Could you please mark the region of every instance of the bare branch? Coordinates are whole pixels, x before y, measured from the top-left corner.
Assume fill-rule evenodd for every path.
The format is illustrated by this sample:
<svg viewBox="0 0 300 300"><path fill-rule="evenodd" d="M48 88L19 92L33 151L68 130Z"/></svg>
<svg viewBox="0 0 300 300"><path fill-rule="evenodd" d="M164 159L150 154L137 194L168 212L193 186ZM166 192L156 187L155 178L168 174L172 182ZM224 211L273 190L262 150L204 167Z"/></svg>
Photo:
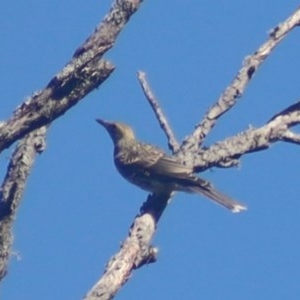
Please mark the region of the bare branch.
<svg viewBox="0 0 300 300"><path fill-rule="evenodd" d="M239 163L239 159L243 154L264 150L270 147L271 144L278 141L285 141L298 144L300 138L298 134L292 133L289 129L294 126L300 124L300 102L297 102L277 114L268 121L267 124L257 129L251 128L235 136L214 144L207 149L202 149L198 151L196 155L191 155L188 157L189 163L193 163L195 172L199 172L211 167L230 167L235 166Z"/></svg>
<svg viewBox="0 0 300 300"><path fill-rule="evenodd" d="M108 263L102 277L94 286L84 298L86 300L105 300L112 299L116 293L126 282L129 278L133 270L140 267L145 264L156 261L157 249L152 247L150 244L156 229L156 225L159 219L167 205L170 195L161 195L159 196L149 196L147 200L143 205L140 213L136 218L130 229L129 234L125 241L122 244L119 252L112 257Z"/></svg>
<svg viewBox="0 0 300 300"><path fill-rule="evenodd" d="M10 255L12 241L13 239L11 231L12 225L15 218L16 212L20 202L27 179L29 175L35 159L36 153L41 153L45 148L45 141L46 127L42 127L31 133L20 141L13 154L9 164L5 178L0 191L0 280L4 277L7 271L7 266Z"/></svg>
<svg viewBox="0 0 300 300"><path fill-rule="evenodd" d="M109 13L105 16L101 23L96 29L94 33L86 40L84 44L77 49L74 54L74 57L80 57L84 52L88 62L89 61L96 56L102 56L107 50L113 46L116 39L118 35L121 31L130 18L137 10L141 4L142 0L118 0L113 3Z"/></svg>
<svg viewBox="0 0 300 300"><path fill-rule="evenodd" d="M103 81L107 79L114 69L113 65L109 62L101 59L104 53L112 47L116 38L131 16L139 7L141 0L116 0L111 9L102 22L84 44L76 50L72 59L62 70L52 78L44 90L37 92L16 109L13 116L7 121L0 123L0 152L19 139L23 138L14 153L5 179L3 183L0 195L0 279L5 276L9 257L12 240L11 229L26 181L34 160L35 153L43 151L44 147L44 137L46 129L43 125L47 125L60 116L86 96L90 92L99 86Z"/></svg>
<svg viewBox="0 0 300 300"><path fill-rule="evenodd" d="M180 146L173 132L165 115L149 85L146 78L146 74L143 72L139 71L138 74L138 78L145 95L150 105L153 110L158 121L168 140L168 144L169 148L173 153L177 152Z"/></svg>
<svg viewBox="0 0 300 300"><path fill-rule="evenodd" d="M50 123L55 119L62 115L90 92L101 84L110 74L114 68L110 63L102 60L88 63L83 69L77 69L69 65L59 74L53 78L46 88L42 91L34 94L31 98L18 107L11 119L0 124L0 152L4 149L9 147L14 142L33 130Z"/></svg>
<svg viewBox="0 0 300 300"><path fill-rule="evenodd" d="M282 139L283 141L295 144L300 145L300 135L292 132L288 130L284 133L283 132Z"/></svg>
<svg viewBox="0 0 300 300"><path fill-rule="evenodd" d="M210 131L211 131L219 117L220 117L227 111L235 105L239 97L241 97L254 74L271 52L288 33L297 26L299 26L300 20L300 8L298 8L291 16L282 23L281 23L274 28L269 35L269 39L252 55L246 58L241 69L240 70L229 87L227 87L218 100L208 111L201 122L197 124L193 133L185 139L181 148L183 152L189 151L196 151Z"/></svg>
<svg viewBox="0 0 300 300"><path fill-rule="evenodd" d="M300 101L299 101L294 104L281 111L271 118L268 122L269 123L279 122L284 124L288 127L291 127L295 125L299 124L300 112Z"/></svg>
<svg viewBox="0 0 300 300"><path fill-rule="evenodd" d="M50 123L55 119L59 117L107 79L114 69L114 67L111 63L100 59L104 53L112 47L114 42L121 30L132 15L139 7L141 0L117 0L113 5L110 11L105 17L101 24L82 46L77 49L71 61L65 66L63 70L53 77L45 89L40 92L36 93L19 107L11 119L1 123L0 132L0 152L25 135L35 129Z"/></svg>

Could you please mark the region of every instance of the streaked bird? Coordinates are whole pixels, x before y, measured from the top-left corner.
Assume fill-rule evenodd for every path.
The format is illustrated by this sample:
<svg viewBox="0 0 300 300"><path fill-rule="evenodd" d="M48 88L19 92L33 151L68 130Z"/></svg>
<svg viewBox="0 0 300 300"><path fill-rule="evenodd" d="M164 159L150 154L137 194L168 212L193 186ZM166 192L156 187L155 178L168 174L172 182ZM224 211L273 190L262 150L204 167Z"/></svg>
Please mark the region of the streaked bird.
<svg viewBox="0 0 300 300"><path fill-rule="evenodd" d="M175 191L180 191L200 194L204 195L210 199L235 213L248 209L247 207L217 191L209 182L193 174L192 168L181 163L176 157L168 155L162 150L152 145L143 143L137 140L131 127L123 123L115 122L110 122L100 119L95 120L104 127L108 132L114 144L114 162L117 169L122 176L130 182L143 189L155 194L165 193Z"/></svg>

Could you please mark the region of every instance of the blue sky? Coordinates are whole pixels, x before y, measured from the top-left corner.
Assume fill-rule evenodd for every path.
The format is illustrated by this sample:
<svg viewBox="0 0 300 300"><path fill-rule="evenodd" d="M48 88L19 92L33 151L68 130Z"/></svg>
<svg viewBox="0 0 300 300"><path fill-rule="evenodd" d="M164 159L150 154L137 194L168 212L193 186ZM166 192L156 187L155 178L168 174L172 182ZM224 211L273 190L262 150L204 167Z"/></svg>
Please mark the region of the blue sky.
<svg viewBox="0 0 300 300"><path fill-rule="evenodd" d="M51 126L47 140L47 149L36 161L15 223L13 252L9 272L0 291L1 299L35 300L40 299L81 299L101 274L107 260L116 252L140 206L146 197L146 193L127 183L116 171L112 162L112 144L106 132L93 120L97 117L113 120L121 120L132 125L140 139L160 146L167 150L166 141L140 88L135 74L140 69L146 72L149 80L179 140L185 137L236 74L245 56L251 54L266 38L269 31L293 12L300 3L296 1L195 1L182 1L145 1L118 38L116 45L105 57L115 63L117 68L109 80ZM268 150L243 157L239 168L227 170L215 168L202 174L223 192L248 204L248 212L234 215L198 196L177 194L160 221L154 243L160 249L158 262L136 271L115 299L232 299L298 299L300 291L299 232L300 188L298 184L299 151L297 146L277 143ZM17 1L2 4L0 61L1 77L0 91L2 98L0 119L8 119L14 108L35 91L44 87L52 76L64 66L75 50L93 30L110 6L111 1L51 1ZM223 117L206 141L206 145L244 130L250 125L257 127L263 125L271 116L299 99L299 34L296 30L284 40L259 70L236 107ZM2 177L13 149L7 149L1 157L0 164Z"/></svg>

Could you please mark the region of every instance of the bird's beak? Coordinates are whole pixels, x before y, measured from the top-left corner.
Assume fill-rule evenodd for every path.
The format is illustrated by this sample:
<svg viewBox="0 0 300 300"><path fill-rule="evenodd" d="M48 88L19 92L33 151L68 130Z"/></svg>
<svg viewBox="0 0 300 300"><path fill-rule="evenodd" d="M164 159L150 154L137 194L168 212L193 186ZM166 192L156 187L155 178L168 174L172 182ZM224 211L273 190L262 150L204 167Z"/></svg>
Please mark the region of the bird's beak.
<svg viewBox="0 0 300 300"><path fill-rule="evenodd" d="M115 144L116 144L118 135L117 136L116 128L117 130L115 123L100 119L96 119L96 122L103 126L109 134L112 139L114 143Z"/></svg>
<svg viewBox="0 0 300 300"><path fill-rule="evenodd" d="M111 123L107 121L100 119L96 119L96 122L105 127L105 128L110 127L108 126L112 124Z"/></svg>

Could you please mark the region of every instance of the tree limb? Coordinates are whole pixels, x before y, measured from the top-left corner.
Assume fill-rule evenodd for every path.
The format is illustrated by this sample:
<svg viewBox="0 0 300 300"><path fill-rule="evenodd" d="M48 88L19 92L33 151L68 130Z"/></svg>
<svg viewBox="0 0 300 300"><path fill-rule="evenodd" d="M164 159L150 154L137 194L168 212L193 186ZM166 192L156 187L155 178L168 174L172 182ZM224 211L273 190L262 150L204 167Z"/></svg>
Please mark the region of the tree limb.
<svg viewBox="0 0 300 300"><path fill-rule="evenodd" d="M11 159L7 174L2 185L0 196L0 279L5 276L12 240L11 227L15 218L16 210L20 202L24 187L34 161L35 153L43 151L46 129L45 125L49 125L54 120L59 117L107 79L114 69L113 65L109 62L101 59L104 53L112 47L118 35L132 15L138 8L142 0L116 0L102 22L84 44L76 50L72 59L59 73L54 76L43 90L35 93L16 109L12 117L8 120L0 123L0 152L11 145L19 139L23 138L19 143Z"/></svg>
<svg viewBox="0 0 300 300"><path fill-rule="evenodd" d="M15 112L12 118L0 124L0 152L33 130L50 123L55 119L59 117L107 79L114 69L114 66L109 62L101 59L104 53L112 47L116 38L131 16L139 7L141 0L119 0L114 2L113 6L100 25L84 44L77 49L71 61L57 74L52 78L44 90L37 92L21 105Z"/></svg>
<svg viewBox="0 0 300 300"><path fill-rule="evenodd" d="M84 298L84 300L107 300L112 299L120 288L126 283L134 269L138 268L145 264L151 263L156 261L157 249L151 246L150 244L156 229L156 225L159 219L167 205L170 194L166 195L150 195L147 200L143 205L138 216L135 219L130 229L128 236L122 244L119 251L108 262L103 275L97 283L93 287Z"/></svg>
<svg viewBox="0 0 300 300"><path fill-rule="evenodd" d="M299 124L300 124L300 102L297 102L275 115L263 126L257 129L251 128L233 137L228 138L223 141L214 144L206 149L201 149L192 156L187 157L190 161L188 163L193 164L195 172L199 172L212 167L230 167L238 165L240 157L245 154L264 150L269 148L271 144L280 141L285 141L300 145L299 139L300 139L299 135L292 132L288 129Z"/></svg>
<svg viewBox="0 0 300 300"><path fill-rule="evenodd" d="M262 45L250 56L245 59L241 68L231 84L231 85L226 88L217 101L208 111L201 122L197 124L193 133L184 139L181 150L184 153L188 151L196 151L203 142L205 138L215 125L217 121L223 114L234 106L239 98L242 96L248 84L253 77L254 74L265 60L279 43L279 42L283 40L289 32L300 24L300 7L294 13L283 22L278 25L270 32L268 40Z"/></svg>
<svg viewBox="0 0 300 300"><path fill-rule="evenodd" d="M10 255L12 242L13 238L11 230L15 217L17 209L19 206L26 183L35 159L36 154L44 151L45 147L45 141L46 127L42 127L32 132L19 142L13 154L8 167L6 175L1 187L0 194L0 282L7 272L7 267Z"/></svg>

